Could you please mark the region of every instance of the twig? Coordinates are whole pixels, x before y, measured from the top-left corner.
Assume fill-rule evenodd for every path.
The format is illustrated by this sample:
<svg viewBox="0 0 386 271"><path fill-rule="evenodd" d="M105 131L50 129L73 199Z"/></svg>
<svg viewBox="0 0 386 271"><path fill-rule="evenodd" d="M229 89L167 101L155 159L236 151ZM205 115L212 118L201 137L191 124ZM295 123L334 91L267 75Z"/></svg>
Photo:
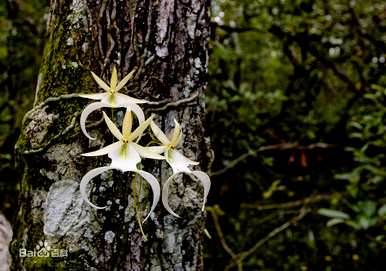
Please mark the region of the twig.
<svg viewBox="0 0 386 271"><path fill-rule="evenodd" d="M247 26L248 27L233 26L220 24L216 22L213 21L209 24L213 27L221 29L227 32L237 33L252 32L261 33L265 33L267 32L253 27Z"/></svg>
<svg viewBox="0 0 386 271"><path fill-rule="evenodd" d="M273 145L263 146L256 150L251 150L246 153L243 154L237 158L231 161L223 168L217 171L212 172L210 176L215 176L223 174L227 171L231 169L244 160L250 156L255 156L259 153L264 152L275 150L281 151L286 150L292 149L305 150L309 150L318 148L322 149L329 148L337 147L334 145L326 143L316 143L305 146L298 145L300 144L298 143L280 143L282 144L277 144Z"/></svg>
<svg viewBox="0 0 386 271"><path fill-rule="evenodd" d="M216 205L210 208L207 208L210 213L211 213L214 223L215 228L217 232L221 244L225 251L233 258L237 257L236 256L236 255L231 248L227 244L221 228L219 224L218 215L219 209L218 205Z"/></svg>
<svg viewBox="0 0 386 271"><path fill-rule="evenodd" d="M252 254L262 245L267 241L286 229L293 224L294 224L302 219L309 211L304 208L303 207L300 211L299 215L286 222L269 233L267 236L260 240L251 248L248 251L240 253L240 260L244 259Z"/></svg>
<svg viewBox="0 0 386 271"><path fill-rule="evenodd" d="M246 258L248 257L257 251L263 244L283 231L292 225L296 223L306 216L305 215L310 211L303 208L302 208L297 216L286 222L280 226L271 231L269 234L257 242L248 250L243 252L240 252L237 257L237 261L236 262L232 261L224 270L228 270L236 265L237 265Z"/></svg>
<svg viewBox="0 0 386 271"><path fill-rule="evenodd" d="M258 151L250 151L248 152L243 154L237 158L228 163L228 165L221 169L217 171L211 172L210 175L211 177L223 174L227 171L234 167L239 163L246 159L247 157L252 156L256 156L256 155Z"/></svg>
<svg viewBox="0 0 386 271"><path fill-rule="evenodd" d="M237 261L237 262L238 270L242 271L242 265L241 261L238 261L237 260L237 256L234 252L229 246L226 241L220 225L219 223L218 216L219 211L220 213L219 206L217 205L214 206L210 208L207 208L210 213L211 213L214 223L215 228L218 236L220 240L221 245L225 251L229 254L234 261Z"/></svg>
<svg viewBox="0 0 386 271"><path fill-rule="evenodd" d="M281 203L275 204L259 205L261 204L241 204L241 207L249 209L254 209L262 211L264 210L283 209L288 209L306 205L313 203L316 203L325 200L327 200L335 196L339 196L342 194L338 193L334 193L332 194L328 194L316 195L310 196L306 198L290 202Z"/></svg>

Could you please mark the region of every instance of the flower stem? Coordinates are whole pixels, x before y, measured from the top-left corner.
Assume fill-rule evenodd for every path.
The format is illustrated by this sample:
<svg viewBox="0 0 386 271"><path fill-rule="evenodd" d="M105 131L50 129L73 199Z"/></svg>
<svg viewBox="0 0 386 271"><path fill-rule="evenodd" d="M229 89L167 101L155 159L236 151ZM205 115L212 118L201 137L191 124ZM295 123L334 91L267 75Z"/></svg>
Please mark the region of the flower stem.
<svg viewBox="0 0 386 271"><path fill-rule="evenodd" d="M141 190L142 184L142 180L140 181L140 185L139 190L137 195L137 177L138 175L136 174L132 183L133 183L134 202L136 218L137 222L139 225L142 236L145 241L147 241L147 237L144 232L142 226L141 219L141 215L139 201L139 195Z"/></svg>

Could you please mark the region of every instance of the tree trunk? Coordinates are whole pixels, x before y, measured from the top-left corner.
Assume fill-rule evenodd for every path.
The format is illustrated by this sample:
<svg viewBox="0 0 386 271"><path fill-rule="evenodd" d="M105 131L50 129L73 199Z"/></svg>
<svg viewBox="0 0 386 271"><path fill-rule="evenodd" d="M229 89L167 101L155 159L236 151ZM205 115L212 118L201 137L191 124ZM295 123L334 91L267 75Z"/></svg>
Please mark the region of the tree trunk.
<svg viewBox="0 0 386 271"><path fill-rule="evenodd" d="M83 158L80 154L110 143L112 139L104 123L99 121L102 116L100 110L89 116L95 122L87 129L99 139L91 142L80 132L79 115L89 101L68 94L101 92L90 75L90 69L108 82L113 65L117 66L120 79L136 66L138 70L135 77L121 93L154 102L144 107L147 117L152 111L157 114L156 120L167 133L173 128L173 117L180 121L185 135L183 148L185 155L204 164L207 151L203 136L202 118L203 110L202 93L206 86L207 66L207 40L209 35L208 4L206 0L129 0L125 1L113 0L51 0L47 31L48 35L38 79L34 108L25 116L22 133L16 146L19 167L24 172L20 187L19 206L11 250L14 270L202 270L202 237L205 213L201 212L202 188L187 178L174 185L169 198L172 206L183 218L178 219L167 214L160 203L153 215L143 226L148 239L143 239L136 219L133 205L132 184L127 175L117 172L93 181L91 197L93 202L110 206L104 210L95 210L82 201L79 191L79 182L83 175L92 168L108 164L109 158ZM170 173L169 168L161 162L144 160L144 167L162 182ZM61 251L59 257L26 256L19 251L40 250L43 241L48 251ZM143 193L141 199L143 214L147 210L152 197L151 193ZM106 112L115 116L118 123L122 119L123 110L115 109Z"/></svg>

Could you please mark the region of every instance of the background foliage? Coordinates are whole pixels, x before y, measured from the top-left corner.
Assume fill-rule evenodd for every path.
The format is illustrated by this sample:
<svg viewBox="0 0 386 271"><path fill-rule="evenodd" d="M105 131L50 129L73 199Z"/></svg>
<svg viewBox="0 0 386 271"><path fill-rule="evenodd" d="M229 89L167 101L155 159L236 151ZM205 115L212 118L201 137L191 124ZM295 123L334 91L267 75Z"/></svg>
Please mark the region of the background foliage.
<svg viewBox="0 0 386 271"><path fill-rule="evenodd" d="M385 221L386 217L385 178L386 78L385 74L386 6L384 1L291 1L247 0L237 1L217 0L212 3L212 31L209 88L207 95L207 132L211 137L215 158L212 169L213 190L211 195L212 215L208 220L208 229L213 238L208 241L206 264L208 270L221 270L242 258L242 267L246 270L382 270L382 257L386 256Z"/></svg>
<svg viewBox="0 0 386 271"><path fill-rule="evenodd" d="M386 204L385 188L386 166L386 87L385 65L386 29L386 4L380 0L373 1L245 0L212 0L212 31L207 98L206 133L210 136L215 157L211 165L213 186L209 200L207 230L211 237L206 239L205 256L205 270L241 269L248 270L382 270L382 260L385 256ZM22 173L16 172L13 151L23 115L32 105L38 70L44 40L45 20L48 2L36 0L0 1L0 209L10 218L14 215L17 193L17 183Z"/></svg>
<svg viewBox="0 0 386 271"><path fill-rule="evenodd" d="M14 146L20 133L21 121L26 111L32 107L34 97L38 71L43 47L45 26L44 17L48 3L44 0L36 0L20 1L6 0L0 2L0 177L0 210L11 218L16 207L17 193L17 184L20 179L21 173L16 172L15 165L17 160L14 156Z"/></svg>

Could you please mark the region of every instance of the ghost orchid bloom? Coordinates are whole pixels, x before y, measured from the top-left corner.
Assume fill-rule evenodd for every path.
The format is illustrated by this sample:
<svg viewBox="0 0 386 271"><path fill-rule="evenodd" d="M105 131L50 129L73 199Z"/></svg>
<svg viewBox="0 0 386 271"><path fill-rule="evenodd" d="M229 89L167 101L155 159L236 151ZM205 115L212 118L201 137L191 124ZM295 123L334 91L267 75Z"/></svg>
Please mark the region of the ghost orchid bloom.
<svg viewBox="0 0 386 271"><path fill-rule="evenodd" d="M105 93L89 94L81 94L78 96L85 98L95 100L100 100L99 102L95 102L88 105L83 111L80 118L81 129L85 136L92 140L95 140L95 138L91 137L86 130L86 121L88 117L93 111L106 107L114 108L125 107L130 109L134 112L138 119L141 124L145 119L142 109L137 105L148 102L145 100L137 99L118 92L125 86L125 85L133 76L136 70L136 69L133 70L120 81L118 83L117 76L117 71L114 66L111 77L110 86L106 83L99 77L93 72L91 72L92 76L99 86L106 91Z"/></svg>
<svg viewBox="0 0 386 271"><path fill-rule="evenodd" d="M175 127L170 137L166 136L158 126L152 121L150 124L152 130L155 136L162 144L162 146L156 147L155 151L163 152L165 159L172 168L173 174L168 178L163 186L162 193L162 202L166 210L171 214L177 217L181 217L170 208L168 201L169 187L174 178L179 174L186 174L194 178L198 179L201 183L204 189L204 196L202 208L203 212L205 205L210 188L210 184L211 185L209 176L205 173L201 171L193 171L189 169L189 165L198 165L199 163L191 160L186 157L180 152L175 149L180 144L182 140L182 136L181 127L179 123L174 119Z"/></svg>
<svg viewBox="0 0 386 271"><path fill-rule="evenodd" d="M107 207L100 207L95 205L89 201L86 190L88 183L95 177L110 169L116 169L125 172L129 171L139 174L148 182L152 189L153 193L153 202L149 213L143 222L150 216L159 200L160 196L160 186L156 178L148 172L137 169L137 164L141 161L141 157L153 159L165 159L153 150L158 150L151 147L142 147L133 140L139 139L144 131L149 125L152 120L152 116L138 126L139 127L132 132L132 117L131 112L128 108L123 121L122 134L119 130L106 114L103 111L104 118L108 127L111 132L118 140L118 141L96 151L83 154L82 155L87 157L92 156L108 155L111 160L110 166L96 168L89 171L82 179L80 185L80 191L82 196L86 203L97 209L103 209Z"/></svg>
<svg viewBox="0 0 386 271"><path fill-rule="evenodd" d="M198 165L199 163L191 160L186 157L180 152L175 149L180 144L182 140L182 136L181 127L179 123L174 119L175 127L169 139L156 124L152 121L150 125L154 135L162 144L162 148L160 148L164 153L165 159L169 164L172 167L173 173L184 172L188 172L191 170L187 167L190 165Z"/></svg>

